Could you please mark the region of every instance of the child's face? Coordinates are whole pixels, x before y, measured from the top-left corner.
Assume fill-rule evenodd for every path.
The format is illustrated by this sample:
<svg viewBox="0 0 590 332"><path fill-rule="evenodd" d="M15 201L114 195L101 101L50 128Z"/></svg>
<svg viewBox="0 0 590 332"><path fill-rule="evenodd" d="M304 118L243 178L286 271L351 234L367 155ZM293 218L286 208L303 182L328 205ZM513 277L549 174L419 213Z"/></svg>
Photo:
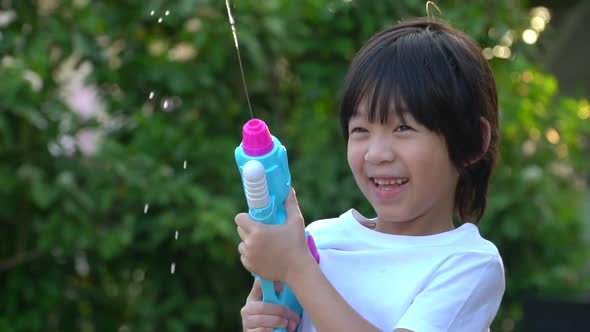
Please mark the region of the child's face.
<svg viewBox="0 0 590 332"><path fill-rule="evenodd" d="M393 111L389 115L387 123L381 124L379 119L369 123L366 110L360 108L356 116L352 117L349 122L348 161L357 184L376 212L378 220L377 230L388 233L411 235L427 235L447 231L453 228L452 219L455 190L459 175L449 158L445 141L443 137L416 122L410 114L404 115L405 119L399 119Z"/></svg>

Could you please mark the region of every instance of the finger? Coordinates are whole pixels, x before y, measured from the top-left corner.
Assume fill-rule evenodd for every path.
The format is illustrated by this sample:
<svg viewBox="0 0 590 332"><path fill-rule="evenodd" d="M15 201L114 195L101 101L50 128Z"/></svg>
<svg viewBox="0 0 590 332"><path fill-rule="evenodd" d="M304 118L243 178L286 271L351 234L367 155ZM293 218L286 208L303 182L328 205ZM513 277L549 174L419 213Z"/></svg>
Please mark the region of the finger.
<svg viewBox="0 0 590 332"><path fill-rule="evenodd" d="M247 233L249 233L252 226L255 222L251 220L250 216L246 213L239 213L235 218L235 223L240 227Z"/></svg>
<svg viewBox="0 0 590 332"><path fill-rule="evenodd" d="M287 221L299 219L302 223L303 221L303 217L302 219L300 209L299 207L294 188L293 189L292 187L289 195L285 203L285 206L287 214Z"/></svg>
<svg viewBox="0 0 590 332"><path fill-rule="evenodd" d="M243 227L238 226L237 227L237 232L239 236L243 241L248 233L242 228Z"/></svg>
<svg viewBox="0 0 590 332"><path fill-rule="evenodd" d="M300 316L295 312L291 310L288 310L288 318L287 316L288 322L288 330L291 331L295 331L295 330L298 325L300 321Z"/></svg>
<svg viewBox="0 0 590 332"><path fill-rule="evenodd" d="M275 316L280 317L286 320L290 318L289 308L283 305L259 301L251 301L246 304L243 308L244 317L248 316L267 315ZM262 297L262 295L259 296Z"/></svg>
<svg viewBox="0 0 590 332"><path fill-rule="evenodd" d="M246 259L244 255L240 255L240 260L242 264L246 270L253 273L251 270L251 267Z"/></svg>
<svg viewBox="0 0 590 332"><path fill-rule="evenodd" d="M261 284L259 279L255 279L251 290L248 296L247 297L247 301L261 301L262 299L262 291Z"/></svg>
<svg viewBox="0 0 590 332"><path fill-rule="evenodd" d="M244 242L240 242L238 246L238 251L241 256L244 256L246 252L246 247Z"/></svg>
<svg viewBox="0 0 590 332"><path fill-rule="evenodd" d="M263 314L258 315L251 315L247 317L244 323L247 328L261 328L259 327L268 328L278 328L276 327L284 328L288 326L288 320L280 316Z"/></svg>
<svg viewBox="0 0 590 332"><path fill-rule="evenodd" d="M246 332L274 332L274 328L271 328L259 327L257 328L251 329L247 329Z"/></svg>

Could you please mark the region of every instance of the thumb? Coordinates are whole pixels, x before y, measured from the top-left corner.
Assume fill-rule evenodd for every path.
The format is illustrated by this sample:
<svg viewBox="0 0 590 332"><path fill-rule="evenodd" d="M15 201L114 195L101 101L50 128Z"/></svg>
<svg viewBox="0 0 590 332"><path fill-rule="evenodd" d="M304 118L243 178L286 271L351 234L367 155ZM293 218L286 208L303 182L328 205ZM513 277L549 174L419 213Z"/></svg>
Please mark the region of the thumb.
<svg viewBox="0 0 590 332"><path fill-rule="evenodd" d="M287 199L285 203L285 207L287 215L287 221L299 219L303 224L303 220L299 206L296 196L295 190L292 187L291 190Z"/></svg>
<svg viewBox="0 0 590 332"><path fill-rule="evenodd" d="M263 296L260 281L257 277L253 284L253 286L247 298L247 302L254 301L261 301Z"/></svg>

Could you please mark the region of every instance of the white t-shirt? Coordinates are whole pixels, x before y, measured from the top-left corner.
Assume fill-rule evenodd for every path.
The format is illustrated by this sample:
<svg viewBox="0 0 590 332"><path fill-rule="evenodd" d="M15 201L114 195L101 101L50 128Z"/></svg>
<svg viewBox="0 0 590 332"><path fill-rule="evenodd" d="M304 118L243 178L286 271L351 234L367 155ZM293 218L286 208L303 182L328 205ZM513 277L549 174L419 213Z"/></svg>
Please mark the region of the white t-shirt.
<svg viewBox="0 0 590 332"><path fill-rule="evenodd" d="M498 310L505 288L503 263L496 247L480 236L478 229L474 224L466 223L451 231L427 236L408 236L387 234L371 230L375 222L365 218L354 210L349 210L338 218L321 220L312 223L306 228L314 237L320 256L320 268L344 299L362 316L383 331L390 332L397 328L403 328L418 332L430 332L449 331L472 332L487 331ZM316 332L315 328L304 311L298 332Z"/></svg>

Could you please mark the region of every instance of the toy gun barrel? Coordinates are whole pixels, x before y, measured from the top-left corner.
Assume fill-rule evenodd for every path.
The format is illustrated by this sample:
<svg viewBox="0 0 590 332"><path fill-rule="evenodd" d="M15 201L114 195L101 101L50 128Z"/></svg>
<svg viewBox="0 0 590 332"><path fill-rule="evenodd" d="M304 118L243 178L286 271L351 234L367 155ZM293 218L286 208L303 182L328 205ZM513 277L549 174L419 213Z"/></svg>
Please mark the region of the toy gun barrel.
<svg viewBox="0 0 590 332"><path fill-rule="evenodd" d="M287 151L277 138L271 135L264 121L257 119L252 119L243 126L243 142L235 149L235 157L241 174L244 191L248 203L250 216L257 221L267 224L283 224L286 218L285 202L291 189L291 177L288 165ZM291 290L284 283L282 292L276 292L273 281L265 280L256 276L255 277L260 279L263 293L263 301L284 305L301 315L303 310L300 304ZM315 258L320 261L312 237L308 237L308 243ZM275 332L286 332L287 328L275 328Z"/></svg>

